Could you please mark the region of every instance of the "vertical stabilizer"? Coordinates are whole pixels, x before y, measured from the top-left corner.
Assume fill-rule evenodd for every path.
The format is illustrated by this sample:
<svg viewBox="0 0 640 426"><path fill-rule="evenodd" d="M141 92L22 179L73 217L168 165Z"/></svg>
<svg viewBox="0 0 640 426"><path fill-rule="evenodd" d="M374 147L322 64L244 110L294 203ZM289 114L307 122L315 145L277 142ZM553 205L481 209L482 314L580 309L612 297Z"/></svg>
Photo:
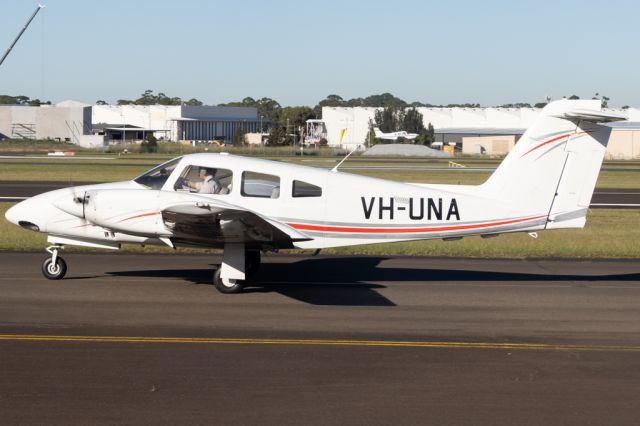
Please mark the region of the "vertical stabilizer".
<svg viewBox="0 0 640 426"><path fill-rule="evenodd" d="M611 132L611 128L600 123L623 120L622 116L601 111L599 100L559 100L551 103L544 108L536 121L524 134L510 153L482 188L486 196L531 214L544 214L550 217L546 229L584 226L587 210L592 196Z"/></svg>

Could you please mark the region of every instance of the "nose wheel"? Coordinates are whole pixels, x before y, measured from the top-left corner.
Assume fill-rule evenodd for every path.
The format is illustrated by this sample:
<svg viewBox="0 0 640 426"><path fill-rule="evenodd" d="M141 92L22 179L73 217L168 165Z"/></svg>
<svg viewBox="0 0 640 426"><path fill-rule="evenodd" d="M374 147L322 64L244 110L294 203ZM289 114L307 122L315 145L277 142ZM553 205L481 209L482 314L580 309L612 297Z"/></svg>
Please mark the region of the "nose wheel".
<svg viewBox="0 0 640 426"><path fill-rule="evenodd" d="M58 250L63 248L60 246L53 246L48 248L47 247L47 252L51 253L51 257L45 259L42 265L42 272L44 276L48 279L53 280L58 280L62 279L65 275L67 270L67 265L63 258L58 255Z"/></svg>

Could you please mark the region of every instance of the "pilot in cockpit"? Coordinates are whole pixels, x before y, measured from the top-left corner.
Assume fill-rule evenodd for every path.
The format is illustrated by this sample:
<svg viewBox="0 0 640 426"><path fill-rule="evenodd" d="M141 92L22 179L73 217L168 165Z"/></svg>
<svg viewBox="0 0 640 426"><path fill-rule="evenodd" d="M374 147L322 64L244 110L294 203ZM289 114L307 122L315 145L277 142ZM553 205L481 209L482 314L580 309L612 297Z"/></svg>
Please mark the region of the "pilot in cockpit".
<svg viewBox="0 0 640 426"><path fill-rule="evenodd" d="M187 181L188 187L196 190L196 192L204 194L214 194L218 193L220 189L220 185L216 181L214 177L215 175L215 170L210 168L201 167L199 170L199 177L202 181L201 182Z"/></svg>

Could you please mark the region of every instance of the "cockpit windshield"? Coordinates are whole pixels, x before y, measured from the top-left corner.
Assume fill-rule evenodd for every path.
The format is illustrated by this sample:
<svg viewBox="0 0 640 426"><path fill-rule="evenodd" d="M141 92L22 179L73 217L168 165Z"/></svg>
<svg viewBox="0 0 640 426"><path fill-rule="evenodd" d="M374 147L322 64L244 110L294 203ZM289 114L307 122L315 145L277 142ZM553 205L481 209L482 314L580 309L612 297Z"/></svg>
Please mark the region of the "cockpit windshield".
<svg viewBox="0 0 640 426"><path fill-rule="evenodd" d="M150 189L158 190L162 188L169 177L181 159L182 157L173 159L158 166L152 169L140 176L134 179L135 182L144 186Z"/></svg>

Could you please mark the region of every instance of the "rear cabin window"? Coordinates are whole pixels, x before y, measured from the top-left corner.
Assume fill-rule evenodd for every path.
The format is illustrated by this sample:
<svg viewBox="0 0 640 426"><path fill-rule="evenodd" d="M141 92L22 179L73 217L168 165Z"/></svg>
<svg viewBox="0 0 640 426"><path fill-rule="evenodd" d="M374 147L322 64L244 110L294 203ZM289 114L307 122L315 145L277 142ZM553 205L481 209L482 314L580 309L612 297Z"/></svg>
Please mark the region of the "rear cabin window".
<svg viewBox="0 0 640 426"><path fill-rule="evenodd" d="M279 198L280 192L280 179L278 176L256 172L246 171L242 175L242 188L241 195L248 197L273 198Z"/></svg>
<svg viewBox="0 0 640 426"><path fill-rule="evenodd" d="M301 197L319 197L322 195L322 191L321 187L302 181L294 180L293 183L292 193L292 197L296 198Z"/></svg>

